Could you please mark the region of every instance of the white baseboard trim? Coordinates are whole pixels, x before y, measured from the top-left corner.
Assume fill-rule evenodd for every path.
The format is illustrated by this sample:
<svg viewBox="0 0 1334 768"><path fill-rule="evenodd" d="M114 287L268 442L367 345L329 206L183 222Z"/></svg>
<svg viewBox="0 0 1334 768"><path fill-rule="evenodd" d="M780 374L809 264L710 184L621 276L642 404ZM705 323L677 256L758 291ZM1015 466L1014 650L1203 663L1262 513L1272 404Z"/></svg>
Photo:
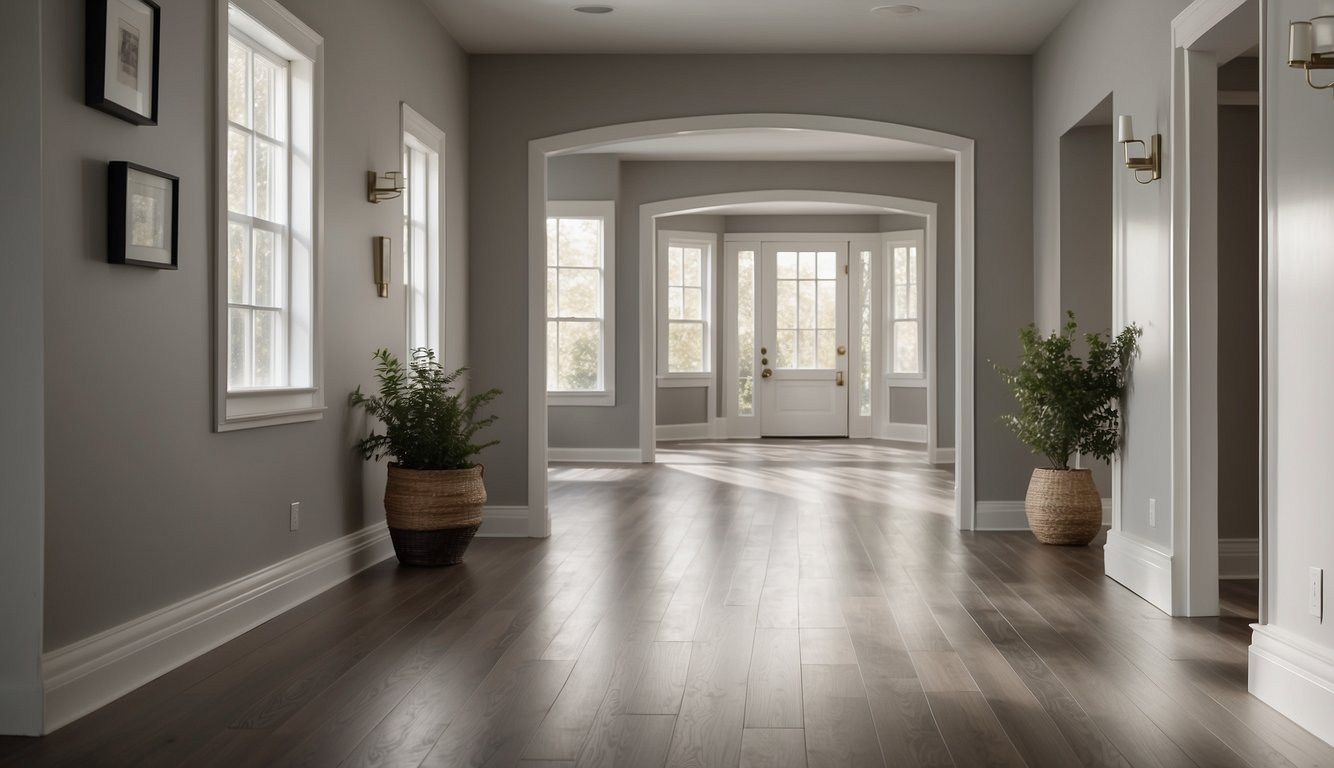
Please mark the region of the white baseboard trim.
<svg viewBox="0 0 1334 768"><path fill-rule="evenodd" d="M1107 533L1107 541L1104 550L1105 574L1166 613L1172 615L1172 556L1146 543L1112 530Z"/></svg>
<svg viewBox="0 0 1334 768"><path fill-rule="evenodd" d="M938 465L951 465L956 463L956 453L955 448L937 448L930 458L930 463Z"/></svg>
<svg viewBox="0 0 1334 768"><path fill-rule="evenodd" d="M44 728L47 734L232 639L341 582L356 573L393 555L393 548L384 521L299 554L261 570L60 649L44 654L43 671L46 692Z"/></svg>
<svg viewBox="0 0 1334 768"><path fill-rule="evenodd" d="M1259 538L1219 539L1219 579L1259 579Z"/></svg>
<svg viewBox="0 0 1334 768"><path fill-rule="evenodd" d="M554 463L642 463L643 457L639 448L557 448L553 447L548 449L548 461Z"/></svg>
<svg viewBox="0 0 1334 768"><path fill-rule="evenodd" d="M928 427L924 424L890 423L883 425L882 439L906 442L923 443L928 443Z"/></svg>
<svg viewBox="0 0 1334 768"><path fill-rule="evenodd" d="M42 736L42 709L43 691L40 686L0 686L0 735L13 736Z"/></svg>
<svg viewBox="0 0 1334 768"><path fill-rule="evenodd" d="M1252 643L1249 649L1248 688L1252 694L1325 742L1334 745L1334 719L1329 714L1334 711L1334 652L1274 625L1253 625Z"/></svg>
<svg viewBox="0 0 1334 768"><path fill-rule="evenodd" d="M528 506L487 506L483 513L483 520L477 536L484 537L528 537L530 533L529 523L530 517Z"/></svg>
<svg viewBox="0 0 1334 768"><path fill-rule="evenodd" d="M656 425L655 430L655 441L664 441L703 440L717 438L713 423L706 422L692 424L670 425Z"/></svg>
<svg viewBox="0 0 1334 768"><path fill-rule="evenodd" d="M1029 530L1023 501L978 501L976 505L975 530L984 531L1008 531Z"/></svg>

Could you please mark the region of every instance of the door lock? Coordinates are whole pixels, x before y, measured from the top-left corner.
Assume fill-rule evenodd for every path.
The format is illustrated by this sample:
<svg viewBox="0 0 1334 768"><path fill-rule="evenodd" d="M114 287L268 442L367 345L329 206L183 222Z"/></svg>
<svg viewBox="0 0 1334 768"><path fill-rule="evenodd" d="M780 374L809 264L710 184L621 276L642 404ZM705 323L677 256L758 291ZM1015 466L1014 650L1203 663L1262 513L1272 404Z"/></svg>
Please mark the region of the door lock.
<svg viewBox="0 0 1334 768"><path fill-rule="evenodd" d="M767 355L767 348L765 347L761 347L759 352L763 355Z"/></svg>
<svg viewBox="0 0 1334 768"><path fill-rule="evenodd" d="M839 356L845 356L847 353L847 349L845 345L837 345L836 351Z"/></svg>
<svg viewBox="0 0 1334 768"><path fill-rule="evenodd" d="M844 375L842 371L836 371L836 385L841 387L845 385L844 379Z"/></svg>
<svg viewBox="0 0 1334 768"><path fill-rule="evenodd" d="M761 378L765 379L769 378L773 375L773 371L767 367L762 370L761 374Z"/></svg>
<svg viewBox="0 0 1334 768"><path fill-rule="evenodd" d="M762 357L760 363L761 361L762 366L767 366L769 363L767 357Z"/></svg>

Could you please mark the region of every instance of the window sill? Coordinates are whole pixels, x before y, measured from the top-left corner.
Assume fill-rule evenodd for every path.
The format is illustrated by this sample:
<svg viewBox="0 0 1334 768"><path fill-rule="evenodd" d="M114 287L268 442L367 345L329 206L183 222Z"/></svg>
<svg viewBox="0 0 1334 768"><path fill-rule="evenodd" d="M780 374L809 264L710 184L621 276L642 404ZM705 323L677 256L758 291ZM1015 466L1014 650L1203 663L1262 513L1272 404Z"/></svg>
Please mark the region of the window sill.
<svg viewBox="0 0 1334 768"><path fill-rule="evenodd" d="M223 413L216 426L216 431L225 432L321 420L326 409L320 390L312 388L253 389L228 392L223 399Z"/></svg>
<svg viewBox="0 0 1334 768"><path fill-rule="evenodd" d="M613 390L593 392L547 392L547 405L559 407L576 406L607 407L615 406L615 394Z"/></svg>
<svg viewBox="0 0 1334 768"><path fill-rule="evenodd" d="M713 384L714 378L711 373L692 373L688 374L678 373L671 374L661 374L657 376L657 386L661 388L684 388L705 387Z"/></svg>

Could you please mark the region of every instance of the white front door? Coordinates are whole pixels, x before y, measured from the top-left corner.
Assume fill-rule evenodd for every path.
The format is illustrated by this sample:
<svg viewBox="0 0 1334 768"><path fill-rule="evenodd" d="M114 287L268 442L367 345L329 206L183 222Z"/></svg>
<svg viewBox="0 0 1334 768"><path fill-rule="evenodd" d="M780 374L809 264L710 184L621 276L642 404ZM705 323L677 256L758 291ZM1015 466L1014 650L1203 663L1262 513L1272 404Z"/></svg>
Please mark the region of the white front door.
<svg viewBox="0 0 1334 768"><path fill-rule="evenodd" d="M762 436L848 436L848 376L847 337L848 265L847 243L772 243L763 244L760 274L760 322L756 342L761 374L757 381Z"/></svg>

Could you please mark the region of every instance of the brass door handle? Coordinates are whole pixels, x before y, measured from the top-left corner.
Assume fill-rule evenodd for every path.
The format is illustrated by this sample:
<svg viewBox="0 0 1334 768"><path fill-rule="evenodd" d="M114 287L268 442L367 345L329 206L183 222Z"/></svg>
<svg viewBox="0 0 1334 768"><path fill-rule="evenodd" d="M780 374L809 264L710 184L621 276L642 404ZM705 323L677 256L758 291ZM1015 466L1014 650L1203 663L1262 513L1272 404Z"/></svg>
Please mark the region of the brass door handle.
<svg viewBox="0 0 1334 768"><path fill-rule="evenodd" d="M766 379L772 377L773 371L768 368L764 368L761 373L761 377Z"/></svg>
<svg viewBox="0 0 1334 768"><path fill-rule="evenodd" d="M837 345L836 351L839 356L845 356L847 353L847 349L845 345Z"/></svg>
<svg viewBox="0 0 1334 768"><path fill-rule="evenodd" d="M842 371L836 371L836 386L845 386L844 375Z"/></svg>

